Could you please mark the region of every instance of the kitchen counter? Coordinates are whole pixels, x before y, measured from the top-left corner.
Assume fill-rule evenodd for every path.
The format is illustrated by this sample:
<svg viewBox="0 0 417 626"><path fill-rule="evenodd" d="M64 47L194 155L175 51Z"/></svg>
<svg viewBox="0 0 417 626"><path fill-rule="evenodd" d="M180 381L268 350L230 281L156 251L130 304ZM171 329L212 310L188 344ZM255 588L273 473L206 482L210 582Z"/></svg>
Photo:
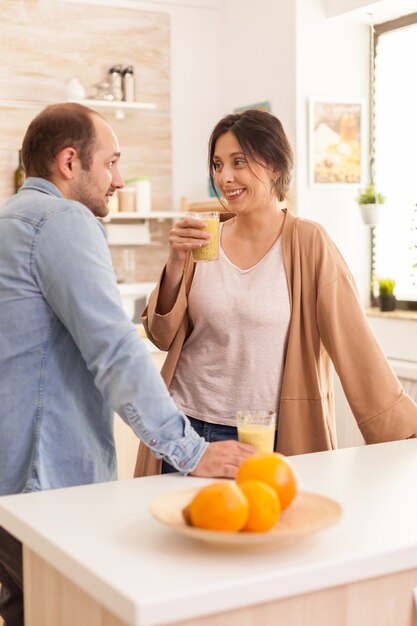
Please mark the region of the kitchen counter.
<svg viewBox="0 0 417 626"><path fill-rule="evenodd" d="M385 312L380 311L379 307L370 307L366 309L366 315L369 317L379 317L385 319L389 318L389 319L413 321L417 321L417 311L413 310L405 310L397 309L393 311Z"/></svg>
<svg viewBox="0 0 417 626"><path fill-rule="evenodd" d="M417 587L417 440L403 441L292 457L302 490L317 492L337 500L343 507L342 517L335 525L286 546L250 549L224 548L181 536L154 520L149 513L149 505L155 497L168 492L207 484L207 480L174 475L160 476L0 498L0 524L23 542L25 554L25 581L27 626L57 626L70 623L79 626L149 626L167 624L267 625L271 624L336 626L413 625L413 588ZM92 617L94 606L101 607L98 619ZM46 616L55 602L55 611L51 617ZM88 603L88 612L80 613Z"/></svg>

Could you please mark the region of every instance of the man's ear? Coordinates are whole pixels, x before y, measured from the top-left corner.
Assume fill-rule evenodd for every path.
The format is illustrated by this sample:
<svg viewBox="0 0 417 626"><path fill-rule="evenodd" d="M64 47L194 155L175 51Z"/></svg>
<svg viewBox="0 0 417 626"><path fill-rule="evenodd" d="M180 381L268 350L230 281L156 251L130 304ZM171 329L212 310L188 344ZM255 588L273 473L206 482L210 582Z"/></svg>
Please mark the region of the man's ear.
<svg viewBox="0 0 417 626"><path fill-rule="evenodd" d="M59 172L66 180L72 180L75 175L75 169L77 165L78 159L77 152L74 148L70 147L66 147L61 150L58 155L56 161Z"/></svg>

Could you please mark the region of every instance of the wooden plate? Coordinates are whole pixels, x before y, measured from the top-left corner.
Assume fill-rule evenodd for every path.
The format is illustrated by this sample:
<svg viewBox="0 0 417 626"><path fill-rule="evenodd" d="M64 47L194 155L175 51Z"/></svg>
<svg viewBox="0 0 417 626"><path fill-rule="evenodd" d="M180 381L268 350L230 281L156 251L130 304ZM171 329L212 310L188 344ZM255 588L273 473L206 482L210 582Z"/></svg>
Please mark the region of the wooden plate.
<svg viewBox="0 0 417 626"><path fill-rule="evenodd" d="M200 529L187 526L183 518L182 511L184 507L188 505L199 489L188 489L166 494L158 498L151 503L150 512L161 523L184 535L207 542L220 544L249 546L277 544L284 544L294 539L299 538L320 530L336 522L342 514L342 508L337 502L327 497L311 492L298 492L292 503L282 514L276 526L266 533L253 533L241 532L233 533Z"/></svg>

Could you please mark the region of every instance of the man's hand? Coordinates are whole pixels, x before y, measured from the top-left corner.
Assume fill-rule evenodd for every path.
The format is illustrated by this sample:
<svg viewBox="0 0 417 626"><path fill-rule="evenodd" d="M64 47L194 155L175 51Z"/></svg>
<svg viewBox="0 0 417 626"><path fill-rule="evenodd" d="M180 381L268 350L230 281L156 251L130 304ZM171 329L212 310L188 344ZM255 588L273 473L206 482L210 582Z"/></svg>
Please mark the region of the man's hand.
<svg viewBox="0 0 417 626"><path fill-rule="evenodd" d="M231 440L216 442L210 443L207 449L196 468L192 473L193 476L223 478L235 478L238 469L241 463L256 452L256 449L250 445Z"/></svg>

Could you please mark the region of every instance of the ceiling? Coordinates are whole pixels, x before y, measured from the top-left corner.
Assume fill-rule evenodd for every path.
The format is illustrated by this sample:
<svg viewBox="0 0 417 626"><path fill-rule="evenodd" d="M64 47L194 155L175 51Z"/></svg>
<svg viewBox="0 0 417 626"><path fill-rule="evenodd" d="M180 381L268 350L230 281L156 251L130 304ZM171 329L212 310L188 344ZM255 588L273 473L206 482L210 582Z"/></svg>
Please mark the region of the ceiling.
<svg viewBox="0 0 417 626"><path fill-rule="evenodd" d="M353 21L369 24L372 16L373 23L377 24L392 20L402 16L417 12L417 0L375 0L359 8L347 11L342 9L332 9L332 2L328 0L327 4L328 10L328 14L342 18L346 18Z"/></svg>

